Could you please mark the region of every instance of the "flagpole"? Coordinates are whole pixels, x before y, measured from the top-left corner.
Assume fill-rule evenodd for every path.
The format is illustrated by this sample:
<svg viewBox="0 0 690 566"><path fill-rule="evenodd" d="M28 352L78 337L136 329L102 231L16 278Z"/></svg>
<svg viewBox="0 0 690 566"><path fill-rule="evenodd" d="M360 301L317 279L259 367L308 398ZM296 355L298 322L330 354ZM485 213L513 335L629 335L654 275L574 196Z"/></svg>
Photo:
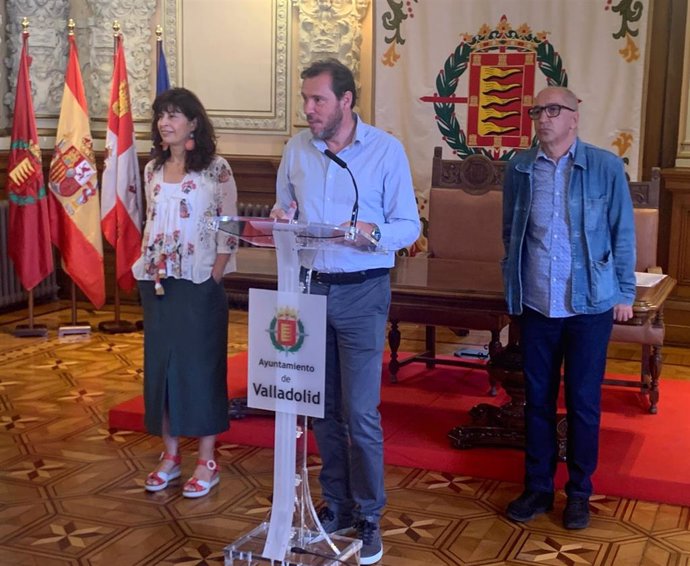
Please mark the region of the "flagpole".
<svg viewBox="0 0 690 566"><path fill-rule="evenodd" d="M133 332L137 330L136 326L130 321L121 320L120 315L120 292L117 271L117 257L118 255L117 246L113 246L114 252L115 275L114 298L114 321L102 321L98 327L101 332L108 333L126 333ZM113 54L113 59L115 62L121 34L121 27L118 20L114 20L112 25L113 33L113 43L114 47Z"/></svg>
<svg viewBox="0 0 690 566"><path fill-rule="evenodd" d="M34 293L32 288L28 292L28 325L17 325L12 334L16 337L45 337L48 333L47 326L42 324L34 324ZM22 30L22 36L23 48L28 51L29 23L28 17L24 17L21 22ZM34 141L38 144L38 139Z"/></svg>
<svg viewBox="0 0 690 566"><path fill-rule="evenodd" d="M69 324L61 324L58 329L58 336L90 334L92 330L91 324L87 322L77 322L77 305L76 284L71 274L65 269L71 281L71 319ZM67 22L68 33L68 37L73 37L75 34L76 23L71 17ZM65 267L64 258L63 259L63 267Z"/></svg>

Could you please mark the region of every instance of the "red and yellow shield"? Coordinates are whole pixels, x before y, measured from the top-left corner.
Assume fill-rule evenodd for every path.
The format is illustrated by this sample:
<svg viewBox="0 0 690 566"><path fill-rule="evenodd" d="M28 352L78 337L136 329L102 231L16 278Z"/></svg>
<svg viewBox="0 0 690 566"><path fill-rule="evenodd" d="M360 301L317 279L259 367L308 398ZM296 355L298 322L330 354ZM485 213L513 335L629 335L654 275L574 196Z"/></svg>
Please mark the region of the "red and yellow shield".
<svg viewBox="0 0 690 566"><path fill-rule="evenodd" d="M470 57L467 127L468 147L498 147L525 148L530 146L532 123L524 108L531 106L534 92L536 57L534 53L526 52L510 53L509 52L475 53Z"/></svg>

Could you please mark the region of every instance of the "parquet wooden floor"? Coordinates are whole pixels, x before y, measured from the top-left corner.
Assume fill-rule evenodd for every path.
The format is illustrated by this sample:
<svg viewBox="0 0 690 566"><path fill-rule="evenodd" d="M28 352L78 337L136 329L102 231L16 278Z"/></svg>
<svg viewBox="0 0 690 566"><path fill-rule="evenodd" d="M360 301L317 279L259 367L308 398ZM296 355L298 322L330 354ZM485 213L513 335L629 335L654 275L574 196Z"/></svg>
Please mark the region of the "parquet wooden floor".
<svg viewBox="0 0 690 566"><path fill-rule="evenodd" d="M37 321L49 325L48 338L14 338L11 333L17 323L25 322L26 311L0 314L0 565L97 565L101 566L166 565L202 566L223 564L223 547L265 519L271 503L272 450L228 445L220 447L221 485L209 497L194 501L182 498L179 484L159 494L146 494L142 486L146 473L155 466L160 447L158 440L144 434L108 430L107 409L140 393L142 385L142 333L58 337L56 329L70 317L66 304L53 303L37 307ZM526 525L516 525L502 516L506 503L520 492L521 486L402 467L387 467L386 479L389 501L382 522L385 555L381 564L389 566L456 565L491 566L506 564L653 566L690 565L690 509L598 495L592 499L593 523L586 531L568 532L559 527L564 494L558 494L557 510ZM678 348L666 348L664 376L690 379L690 351ZM246 312L231 311L229 354L246 349ZM612 347L608 369L618 372L637 372L635 348ZM485 338L473 333L462 339L439 329L441 349L450 352L461 343L482 344ZM423 336L422 328L404 326L402 349L413 349ZM112 318L112 312L79 310L79 318L94 323ZM194 459L191 443L185 443L184 477L191 471ZM136 307L123 308L123 318L134 321L140 314ZM318 498L318 459L313 459L313 490Z"/></svg>

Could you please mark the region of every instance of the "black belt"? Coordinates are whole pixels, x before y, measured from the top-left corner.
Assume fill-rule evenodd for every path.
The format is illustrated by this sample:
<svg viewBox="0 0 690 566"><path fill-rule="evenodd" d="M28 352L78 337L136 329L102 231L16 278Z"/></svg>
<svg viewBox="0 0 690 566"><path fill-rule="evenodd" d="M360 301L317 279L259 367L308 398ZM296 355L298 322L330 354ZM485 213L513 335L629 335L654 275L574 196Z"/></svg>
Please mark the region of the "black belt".
<svg viewBox="0 0 690 566"><path fill-rule="evenodd" d="M330 273L311 270L311 281L326 284L354 284L361 283L367 280L390 274L390 268L375 268L366 270L351 272L338 272ZM309 270L303 267L301 269L303 276L306 276Z"/></svg>

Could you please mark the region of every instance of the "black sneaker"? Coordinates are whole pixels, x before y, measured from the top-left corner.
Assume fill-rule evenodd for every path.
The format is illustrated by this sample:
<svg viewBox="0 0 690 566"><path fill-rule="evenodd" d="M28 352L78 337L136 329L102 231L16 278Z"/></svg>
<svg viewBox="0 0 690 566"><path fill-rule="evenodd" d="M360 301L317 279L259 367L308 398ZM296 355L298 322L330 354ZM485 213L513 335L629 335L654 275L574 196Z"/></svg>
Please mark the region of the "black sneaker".
<svg viewBox="0 0 690 566"><path fill-rule="evenodd" d="M531 491L526 489L519 497L511 502L508 506L506 512L507 517L518 522L526 522L531 520L538 515L553 510L553 505L554 497L553 493Z"/></svg>
<svg viewBox="0 0 690 566"><path fill-rule="evenodd" d="M362 547L360 553L360 564L364 566L377 563L383 557L383 549L381 536L378 524L361 518L355 525L357 536L362 542Z"/></svg>
<svg viewBox="0 0 690 566"><path fill-rule="evenodd" d="M353 520L351 515L344 516L338 515L338 516L327 506L323 506L317 513L317 515L325 532L331 534L350 529L353 527Z"/></svg>
<svg viewBox="0 0 690 566"><path fill-rule="evenodd" d="M585 498L568 498L566 506L563 515L563 524L564 528L573 530L576 529L583 529L588 527L590 523L590 519L589 500Z"/></svg>

